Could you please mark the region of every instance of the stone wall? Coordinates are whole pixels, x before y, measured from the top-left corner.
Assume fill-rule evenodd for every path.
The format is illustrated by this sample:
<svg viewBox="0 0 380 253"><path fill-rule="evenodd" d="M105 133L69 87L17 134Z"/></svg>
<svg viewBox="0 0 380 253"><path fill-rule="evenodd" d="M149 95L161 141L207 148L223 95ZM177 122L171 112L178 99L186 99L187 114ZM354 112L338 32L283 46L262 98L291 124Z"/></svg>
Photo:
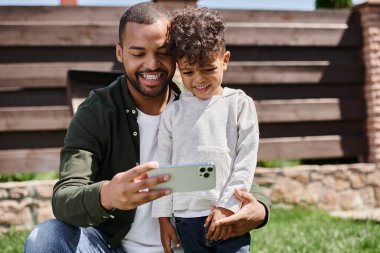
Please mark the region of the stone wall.
<svg viewBox="0 0 380 253"><path fill-rule="evenodd" d="M51 208L51 203L52 189L55 181L32 181L22 182L0 183L0 232L5 231L12 225L22 228L28 228L43 221L53 217L53 214Z"/></svg>
<svg viewBox="0 0 380 253"><path fill-rule="evenodd" d="M271 198L274 203L292 204L304 206L315 206L327 211L337 211L341 210L345 211L373 209L380 206L380 169L374 164L363 164L337 165L324 165L320 166L316 165L300 166L288 168L274 169L258 169L255 175L255 181L264 188Z"/></svg>
<svg viewBox="0 0 380 253"><path fill-rule="evenodd" d="M258 168L255 177L255 181L261 185L268 195L270 195L273 203L286 204L292 204L306 206L316 206L324 210L331 211L344 211L367 210L380 207L380 169L374 164L349 164L351 165L296 166L298 167L269 169L265 168ZM31 182L9 183L0 183L0 230L6 230L12 225L23 227L30 227L45 220L53 217L50 202L53 186L56 181L29 181Z"/></svg>

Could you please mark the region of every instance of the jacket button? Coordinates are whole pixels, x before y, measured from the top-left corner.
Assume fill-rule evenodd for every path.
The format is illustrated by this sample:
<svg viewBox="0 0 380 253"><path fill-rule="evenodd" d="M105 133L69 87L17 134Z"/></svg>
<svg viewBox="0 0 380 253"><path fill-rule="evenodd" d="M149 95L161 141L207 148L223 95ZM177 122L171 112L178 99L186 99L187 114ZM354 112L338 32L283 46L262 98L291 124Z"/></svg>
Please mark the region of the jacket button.
<svg viewBox="0 0 380 253"><path fill-rule="evenodd" d="M137 112L134 110L132 110L132 114L135 114Z"/></svg>
<svg viewBox="0 0 380 253"><path fill-rule="evenodd" d="M129 109L126 109L126 113L128 114L129 113Z"/></svg>
<svg viewBox="0 0 380 253"><path fill-rule="evenodd" d="M137 132L133 132L133 136L137 136Z"/></svg>

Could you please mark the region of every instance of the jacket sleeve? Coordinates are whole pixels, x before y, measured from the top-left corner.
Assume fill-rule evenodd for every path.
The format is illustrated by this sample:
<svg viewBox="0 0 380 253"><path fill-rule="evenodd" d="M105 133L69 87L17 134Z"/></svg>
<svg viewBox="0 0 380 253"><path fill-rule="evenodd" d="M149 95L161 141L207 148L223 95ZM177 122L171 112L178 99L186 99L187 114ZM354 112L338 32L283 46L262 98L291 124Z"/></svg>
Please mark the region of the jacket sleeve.
<svg viewBox="0 0 380 253"><path fill-rule="evenodd" d="M171 109L171 105L168 105L165 109L161 116L161 120L159 128L157 154L156 159L159 165L171 165L172 163L173 146L172 135ZM172 194L153 201L152 207L152 218L163 217L172 217L173 202L173 198Z"/></svg>
<svg viewBox="0 0 380 253"><path fill-rule="evenodd" d="M54 214L57 219L75 226L88 226L97 225L103 222L109 217L109 213L101 206L99 194L103 182L92 182L92 175L99 170L99 165L102 159L101 150L102 142L104 139L103 124L104 120L100 105L96 103L96 99L97 95L92 94L78 109L69 126L61 153L59 173L60 173L60 178L53 188L52 206Z"/></svg>
<svg viewBox="0 0 380 253"><path fill-rule="evenodd" d="M245 95L240 95L238 106L237 123L237 132L238 136L236 148L236 157L233 163L233 170L228 180L223 189L223 191L217 205L228 209L234 212L239 210L241 203L233 194L235 188L244 188L248 190L251 188L255 171L257 162L257 155L259 143L259 133L257 116L255 107L252 99Z"/></svg>
<svg viewBox="0 0 380 253"><path fill-rule="evenodd" d="M250 192L255 198L258 201L262 204L263 204L266 210L266 217L264 222L258 227L255 229L265 226L269 220L271 211L271 200L268 195L267 196L257 183L254 182L252 185Z"/></svg>

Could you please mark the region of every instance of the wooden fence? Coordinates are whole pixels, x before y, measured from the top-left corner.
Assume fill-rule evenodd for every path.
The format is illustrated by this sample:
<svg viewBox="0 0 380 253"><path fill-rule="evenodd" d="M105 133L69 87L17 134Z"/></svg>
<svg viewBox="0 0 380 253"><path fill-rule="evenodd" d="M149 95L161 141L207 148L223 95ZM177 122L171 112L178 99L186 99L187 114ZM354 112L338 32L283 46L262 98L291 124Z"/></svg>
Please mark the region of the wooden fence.
<svg viewBox="0 0 380 253"><path fill-rule="evenodd" d="M287 12L220 10L227 23L226 43L233 56L224 80L224 85L245 90L256 102L260 124L261 139L259 160L280 159L349 158L365 159L367 152L365 125L365 105L363 96L364 70L361 54L362 38L358 14L354 11ZM98 71L98 80L107 80L114 77L112 73L122 68L116 61L114 46L118 38L118 21L125 8L121 7L0 7L0 172L57 170L59 160L59 152L71 115L71 90L67 90L66 84L80 84L81 80L87 82L85 94L91 86L92 71ZM69 69L73 70L68 78Z"/></svg>

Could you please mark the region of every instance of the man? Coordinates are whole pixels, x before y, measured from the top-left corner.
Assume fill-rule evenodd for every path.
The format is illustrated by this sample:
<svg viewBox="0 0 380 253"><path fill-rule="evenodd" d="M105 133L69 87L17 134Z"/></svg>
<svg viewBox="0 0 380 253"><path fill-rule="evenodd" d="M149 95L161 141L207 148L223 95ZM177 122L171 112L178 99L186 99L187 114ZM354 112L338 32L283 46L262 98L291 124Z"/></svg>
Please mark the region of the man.
<svg viewBox="0 0 380 253"><path fill-rule="evenodd" d="M116 57L124 66L125 75L120 77L107 87L93 91L86 100L78 109L69 127L61 153L60 172L60 179L54 187L52 204L54 213L57 219L44 222L32 231L25 244L25 252L142 252L146 253L163 252L159 236L159 228L157 219L151 219L151 201L171 193L167 190L144 190L170 179L168 174L152 178L146 178L146 172L157 168L158 164L153 161L156 153L158 125L161 113L166 105L178 97L180 92L177 86L171 81L175 70L175 64L168 54L165 43L170 22L170 14L166 9L154 3L139 3L127 9L120 21L119 42L116 46ZM245 204L237 214L219 222L227 224L234 224L233 234L238 235L265 224L270 210L270 200L262 192L259 187L255 186L251 190L256 199L247 193L237 190L236 194Z"/></svg>

